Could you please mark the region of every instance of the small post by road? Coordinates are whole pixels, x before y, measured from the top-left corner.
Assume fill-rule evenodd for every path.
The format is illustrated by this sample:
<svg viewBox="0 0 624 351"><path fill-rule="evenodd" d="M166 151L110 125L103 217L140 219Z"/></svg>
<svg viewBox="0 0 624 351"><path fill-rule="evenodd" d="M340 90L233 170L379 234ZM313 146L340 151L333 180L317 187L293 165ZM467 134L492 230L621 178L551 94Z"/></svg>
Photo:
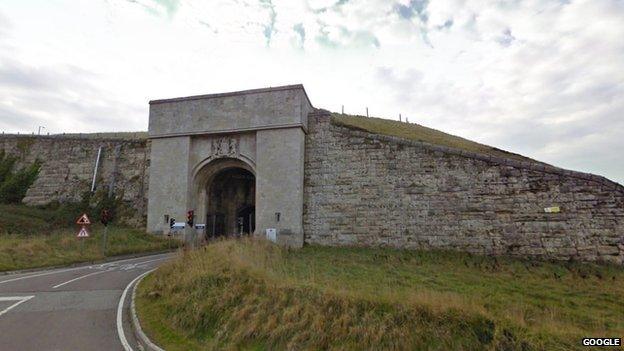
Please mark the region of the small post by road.
<svg viewBox="0 0 624 351"><path fill-rule="evenodd" d="M103 256L106 256L107 244L108 227L108 223L112 220L112 216L111 212L107 209L103 209L100 216L100 221L104 226L104 231L102 239L101 247L101 251Z"/></svg>
<svg viewBox="0 0 624 351"><path fill-rule="evenodd" d="M171 217L170 216L169 223L169 230L168 234L169 248L170 250L172 247L172 242L173 230L175 223L175 218Z"/></svg>
<svg viewBox="0 0 624 351"><path fill-rule="evenodd" d="M107 225L105 225L104 230L102 242L102 255L105 256L106 256L107 245L107 241L108 229Z"/></svg>
<svg viewBox="0 0 624 351"><path fill-rule="evenodd" d="M195 244L195 240L196 234L194 229L194 220L195 216L194 214L194 210L188 210L187 213L187 218L186 222L187 226L185 230L185 234L190 234L190 239L188 237L189 235L186 235L185 240L189 244L191 249L194 249L196 245Z"/></svg>

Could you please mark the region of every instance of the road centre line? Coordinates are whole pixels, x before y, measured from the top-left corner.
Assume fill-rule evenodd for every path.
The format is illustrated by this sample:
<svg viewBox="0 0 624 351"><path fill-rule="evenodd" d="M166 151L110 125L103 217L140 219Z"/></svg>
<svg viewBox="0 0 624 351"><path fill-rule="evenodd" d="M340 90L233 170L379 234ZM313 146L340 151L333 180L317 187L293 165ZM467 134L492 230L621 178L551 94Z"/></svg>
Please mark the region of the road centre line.
<svg viewBox="0 0 624 351"><path fill-rule="evenodd" d="M94 266L96 268L114 268L119 266L115 263L122 262L124 261L112 261L114 262L110 262ZM171 258L171 257L167 256L169 257L163 257L161 258L144 261L134 263L130 263L136 266L142 264L156 261L163 260Z"/></svg>
<svg viewBox="0 0 624 351"><path fill-rule="evenodd" d="M145 261L134 263L132 264L136 265L139 265L152 262L168 259L171 257L165 257L163 258L154 259L146 261Z"/></svg>
<svg viewBox="0 0 624 351"><path fill-rule="evenodd" d="M144 276L156 270L155 268L141 274L131 281L125 288L121 296L118 304L117 315L117 320L116 318L118 336L123 347L125 351L134 351L128 342L126 338L125 333L123 329L123 306L127 295L129 290L135 282Z"/></svg>
<svg viewBox="0 0 624 351"><path fill-rule="evenodd" d="M108 272L110 271L108 270L101 270L103 271L98 271L94 272L74 278L65 282L58 284L52 287L55 289L62 286L73 282L87 277L103 273Z"/></svg>
<svg viewBox="0 0 624 351"><path fill-rule="evenodd" d="M25 302L33 298L35 296L15 296L13 297L0 297L0 302L9 301L18 301L4 310L0 311L0 316L8 312L12 309Z"/></svg>

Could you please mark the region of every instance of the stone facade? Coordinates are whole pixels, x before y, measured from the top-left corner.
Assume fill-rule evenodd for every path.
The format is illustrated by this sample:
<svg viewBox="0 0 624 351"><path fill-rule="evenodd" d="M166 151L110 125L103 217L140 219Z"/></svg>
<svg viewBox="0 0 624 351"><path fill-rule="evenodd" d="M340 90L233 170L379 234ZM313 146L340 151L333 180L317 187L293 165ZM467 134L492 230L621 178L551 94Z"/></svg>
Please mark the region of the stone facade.
<svg viewBox="0 0 624 351"><path fill-rule="evenodd" d="M329 114L319 112L309 117L309 133L306 139L304 221L305 241L311 244L334 245L381 246L426 249L451 249L483 254L524 256L560 259L598 260L624 263L624 187L598 176L568 171L552 167L478 155L458 150L353 130L332 124ZM545 213L545 207L560 206L561 213Z"/></svg>
<svg viewBox="0 0 624 351"><path fill-rule="evenodd" d="M255 177L255 198L252 204L244 205L253 208L255 232L262 235L269 229L275 229L277 233L277 242L289 246L299 247L303 245L303 195L304 149L308 115L313 108L302 85L293 85L280 87L150 101L149 137L152 144L147 229L151 233L162 233L169 230L168 217L184 224L187 210L194 210L196 224L207 224L210 219L209 212L214 214L214 208L211 204L221 200L211 197L209 190L220 173L235 168L247 171ZM241 215L242 209L235 210L223 207L221 211L226 223L244 222L249 214ZM185 225L186 238L204 237L208 228L193 228ZM244 233L243 226L239 230L222 234L230 235Z"/></svg>
<svg viewBox="0 0 624 351"><path fill-rule="evenodd" d="M124 203L136 210L125 214L124 222L138 226L144 225L145 217L147 186L146 180L149 164L149 142L145 139L116 139L100 137L96 134L81 136L48 136L2 135L0 139L0 149L18 158L17 168L32 164L37 159L43 162L38 178L28 191L23 202L29 205L45 205L55 201L62 202L75 202L80 201L83 193L91 189L93 174L99 148L103 147L96 182L96 191L108 191L115 170L114 194L121 197ZM119 147L119 154L114 150Z"/></svg>
<svg viewBox="0 0 624 351"><path fill-rule="evenodd" d="M150 139L124 139L66 136L0 136L0 149L19 157L18 167L40 160L44 161L39 177L23 199L26 204L38 205L56 201L79 201L82 193L89 190L99 146L103 151L96 184L98 189L107 189L117 168L115 191L136 214L129 222L144 226L149 182L148 232L160 233L167 230L170 216L183 221L187 209L196 210L196 223L207 223L207 213L220 212L209 202L211 184L219 184L219 174L237 168L256 183L242 182L251 189L231 189L243 199L227 211L239 213L242 206L255 206L253 218L246 212L247 227L254 223L256 235L263 235L267 228L278 228L278 242L292 246L304 244L374 246L405 248L459 250L482 254L624 263L624 187L599 176L565 170L540 163L498 158L430 144L368 133L333 124L329 112L313 110L301 85L233 93L154 101L151 108ZM558 213L547 213L544 209L557 206L562 210ZM232 227L231 218L223 221L223 227Z"/></svg>

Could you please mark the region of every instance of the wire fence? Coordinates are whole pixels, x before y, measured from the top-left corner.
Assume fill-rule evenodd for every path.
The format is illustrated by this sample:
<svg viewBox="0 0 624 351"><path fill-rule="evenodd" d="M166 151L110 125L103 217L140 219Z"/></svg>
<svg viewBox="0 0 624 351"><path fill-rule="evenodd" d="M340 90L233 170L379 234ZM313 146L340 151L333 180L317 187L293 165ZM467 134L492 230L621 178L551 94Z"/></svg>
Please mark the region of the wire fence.
<svg viewBox="0 0 624 351"><path fill-rule="evenodd" d="M2 130L1 136L14 137L33 137L56 138L85 139L111 139L134 140L148 139L148 133L143 131L139 132L112 132L90 133L48 133L42 134L34 133L8 133Z"/></svg>

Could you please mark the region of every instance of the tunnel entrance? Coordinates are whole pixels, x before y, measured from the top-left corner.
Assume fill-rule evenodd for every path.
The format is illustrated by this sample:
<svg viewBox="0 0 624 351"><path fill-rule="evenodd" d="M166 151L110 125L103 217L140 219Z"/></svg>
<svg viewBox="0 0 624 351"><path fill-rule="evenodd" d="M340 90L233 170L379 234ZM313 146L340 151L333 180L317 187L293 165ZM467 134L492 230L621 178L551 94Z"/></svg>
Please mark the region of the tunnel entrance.
<svg viewBox="0 0 624 351"><path fill-rule="evenodd" d="M242 168L235 167L224 169L217 173L207 187L207 193L206 234L208 237L235 236L252 234L255 229L255 176L249 171Z"/></svg>

